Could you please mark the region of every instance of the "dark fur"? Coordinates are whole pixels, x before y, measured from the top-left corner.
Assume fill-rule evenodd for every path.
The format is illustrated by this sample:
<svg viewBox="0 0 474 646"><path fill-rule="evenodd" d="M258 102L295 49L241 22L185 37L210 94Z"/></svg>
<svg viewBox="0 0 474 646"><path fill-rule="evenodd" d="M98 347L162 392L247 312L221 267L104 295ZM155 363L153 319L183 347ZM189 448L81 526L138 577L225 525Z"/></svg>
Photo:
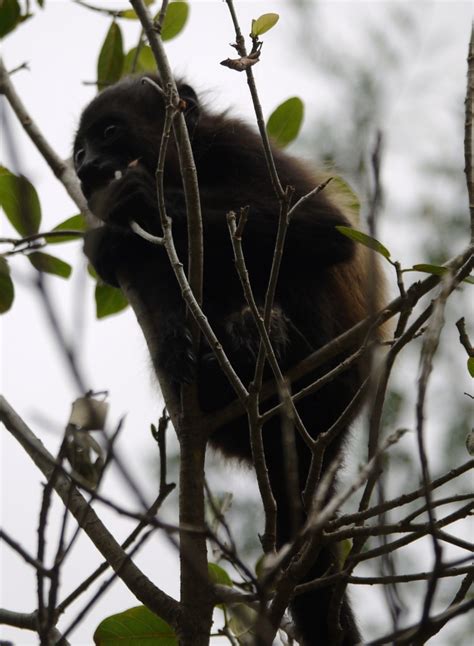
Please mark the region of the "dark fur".
<svg viewBox="0 0 474 646"><path fill-rule="evenodd" d="M126 222L132 217L150 231L159 234L154 174L164 114L163 102L156 90L134 77L102 92L83 112L74 148L76 168L92 212L107 225L88 233L84 250L102 278L115 285L117 272L126 267L131 279L153 308L159 308L162 325L154 361L177 385L197 377L201 406L206 412L218 409L233 399L233 394L205 343L198 357L193 354L185 320L182 300L164 249L152 246L130 233ZM247 384L252 377L259 340L236 274L226 219L227 212L249 205L249 216L243 238L244 252L256 300L262 306L273 255L279 208L270 182L259 136L239 121L209 114L200 108L192 89L182 84L180 94L187 102L187 122L191 134L200 187L204 230L204 311L241 379ZM349 240L336 232L335 225L350 225L347 217L325 191L310 199L298 210L289 228L270 332L282 369L288 368L366 316L364 258ZM327 429L337 419L360 385L360 371L353 368L297 407L312 437ZM264 443L271 482L278 507L278 547L290 539L290 505L284 484L284 463L278 418L264 426ZM328 610L331 594L327 588L296 598L291 607L303 644L325 646L329 644ZM186 210L175 148L171 143L166 166L165 189L168 214L172 219L174 239L181 259L186 263ZM251 451L244 417L216 431L210 442L228 456L251 462ZM295 187L295 200L315 187L318 181L306 168L280 150L273 151L282 185ZM346 599L340 616L346 645L357 643L359 635ZM308 452L296 436L301 489L305 483L309 462ZM326 572L333 562L331 552L323 550L308 579ZM339 452L346 430L327 452L326 464ZM122 179L112 179L118 169L123 173ZM128 168L129 162L140 159L137 167ZM104 131L111 123L117 129Z"/></svg>

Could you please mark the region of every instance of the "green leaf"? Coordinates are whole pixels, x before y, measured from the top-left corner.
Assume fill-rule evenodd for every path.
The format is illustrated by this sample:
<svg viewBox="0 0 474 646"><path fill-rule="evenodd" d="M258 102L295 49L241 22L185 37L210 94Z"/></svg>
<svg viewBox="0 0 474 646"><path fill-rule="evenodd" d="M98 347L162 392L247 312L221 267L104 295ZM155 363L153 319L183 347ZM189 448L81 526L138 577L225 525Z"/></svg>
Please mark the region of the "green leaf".
<svg viewBox="0 0 474 646"><path fill-rule="evenodd" d="M71 231L76 230L78 235L50 236L46 235L44 236L46 241L50 244L62 243L70 241L76 241L81 238L83 233L86 229L86 225L84 217L80 214L78 214L69 218L56 226L51 230L55 232L65 230Z"/></svg>
<svg viewBox="0 0 474 646"><path fill-rule="evenodd" d="M338 176L334 176L331 182L331 188L334 190L338 197L341 197L345 205L354 212L354 214L358 215L360 211L360 203L359 199L357 195L352 188L342 177Z"/></svg>
<svg viewBox="0 0 474 646"><path fill-rule="evenodd" d="M229 627L237 639L248 637L253 635L257 618L257 612L244 604L234 604L228 608L228 613L231 617L228 623ZM253 638L252 641L246 641L243 643L254 643Z"/></svg>
<svg viewBox="0 0 474 646"><path fill-rule="evenodd" d="M37 193L33 185L23 176L16 176L4 167L0 166L0 205L12 225L20 235L25 236L38 233L41 221L41 207Z"/></svg>
<svg viewBox="0 0 474 646"><path fill-rule="evenodd" d="M412 267L411 271L419 271L424 273L428 273L433 275L442 276L449 270L445 267L431 264L422 263L416 264Z"/></svg>
<svg viewBox="0 0 474 646"><path fill-rule="evenodd" d="M37 0L37 3L40 8L44 8L44 0Z"/></svg>
<svg viewBox="0 0 474 646"><path fill-rule="evenodd" d="M360 243L369 248L379 253L387 259L391 258L390 257L390 252L384 245L374 238L362 232L357 230L350 227L342 226L336 226L336 228L340 233L353 240Z"/></svg>
<svg viewBox="0 0 474 646"><path fill-rule="evenodd" d="M249 35L253 38L261 35L265 33L275 26L279 19L279 15L275 13L269 13L261 15L258 19L252 21L251 34Z"/></svg>
<svg viewBox="0 0 474 646"><path fill-rule="evenodd" d="M100 90L107 86L112 84L119 80L121 76L124 63L124 59L123 42L121 30L117 23L113 22L108 31L103 45L100 52L98 62L98 86Z"/></svg>
<svg viewBox="0 0 474 646"><path fill-rule="evenodd" d="M301 99L297 97L293 97L280 104L270 116L267 123L267 132L277 146L284 147L296 138L300 130L304 115L304 105Z"/></svg>
<svg viewBox="0 0 474 646"><path fill-rule="evenodd" d="M7 261L4 257L0 256L0 314L7 312L12 306L14 299L14 286L10 276L10 269Z"/></svg>
<svg viewBox="0 0 474 646"><path fill-rule="evenodd" d="M108 617L101 622L94 633L94 643L98 646L178 646L178 640L172 628L162 619L143 606L138 606Z"/></svg>
<svg viewBox="0 0 474 646"><path fill-rule="evenodd" d="M124 65L122 74L123 76L134 73L140 73L152 71L156 72L157 69L155 60L151 48L145 44L141 49L135 64L135 68L133 68L137 49L136 47L132 48L126 55L124 61Z"/></svg>
<svg viewBox="0 0 474 646"><path fill-rule="evenodd" d="M92 278L97 281L100 281L100 279L98 275L95 270L95 268L91 265L93 264L88 263L87 266L87 271Z"/></svg>
<svg viewBox="0 0 474 646"><path fill-rule="evenodd" d="M265 568L265 554L262 554L258 559L255 565L255 572L257 576L257 578L261 578L264 572Z"/></svg>
<svg viewBox="0 0 474 646"><path fill-rule="evenodd" d="M469 373L472 378L474 378L474 357L469 357L467 361L467 366Z"/></svg>
<svg viewBox="0 0 474 646"><path fill-rule="evenodd" d="M138 17L136 13L133 9L128 9L126 10L122 10L117 13L118 17L126 19L130 19L134 20L138 19Z"/></svg>
<svg viewBox="0 0 474 646"><path fill-rule="evenodd" d="M138 19L138 17L136 13L133 9L129 9L127 10L123 10L118 12L118 16L122 18L131 19ZM151 5L156 0L144 0L144 4L147 6Z"/></svg>
<svg viewBox="0 0 474 646"><path fill-rule="evenodd" d="M349 537L340 541L336 545L338 556L338 564L340 569L343 569L345 562L351 551L352 547L352 541Z"/></svg>
<svg viewBox="0 0 474 646"><path fill-rule="evenodd" d="M95 290L96 312L97 318L101 319L120 312L127 307L128 303L120 289L104 284L97 284Z"/></svg>
<svg viewBox="0 0 474 646"><path fill-rule="evenodd" d="M208 570L209 578L212 583L232 587L233 585L232 581L229 575L222 567L217 564L213 563L208 563Z"/></svg>
<svg viewBox="0 0 474 646"><path fill-rule="evenodd" d="M189 6L187 2L179 1L169 3L168 7L161 31L161 38L164 42L170 40L178 35L183 29L187 21L189 13Z"/></svg>
<svg viewBox="0 0 474 646"><path fill-rule="evenodd" d="M39 271L58 276L66 279L70 277L72 270L72 266L58 258L42 252L34 252L27 255L28 259L35 268Z"/></svg>
<svg viewBox="0 0 474 646"><path fill-rule="evenodd" d="M21 12L18 0L0 0L0 38L2 38L9 33L14 30L20 21L20 16Z"/></svg>
<svg viewBox="0 0 474 646"><path fill-rule="evenodd" d="M20 18L19 23L21 24L32 18L34 14L30 13L27 13L20 16Z"/></svg>
<svg viewBox="0 0 474 646"><path fill-rule="evenodd" d="M413 265L412 269L405 269L406 272L413 271L417 271L430 274L439 276L443 276L449 269L442 266L424 263ZM462 281L469 284L474 285L474 277L468 276Z"/></svg>

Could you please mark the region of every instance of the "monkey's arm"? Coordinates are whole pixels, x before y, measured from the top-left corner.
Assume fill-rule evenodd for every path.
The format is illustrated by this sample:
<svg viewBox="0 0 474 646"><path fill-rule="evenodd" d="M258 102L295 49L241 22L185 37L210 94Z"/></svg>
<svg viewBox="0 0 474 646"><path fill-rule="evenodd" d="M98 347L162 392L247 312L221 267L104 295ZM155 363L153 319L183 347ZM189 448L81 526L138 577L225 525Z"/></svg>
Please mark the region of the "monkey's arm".
<svg viewBox="0 0 474 646"><path fill-rule="evenodd" d="M90 201L90 206L101 225L86 232L83 250L101 279L112 286L120 287L120 276L126 276L127 282L131 284L152 318L159 311L160 327L153 347L157 355L153 359L170 377L173 382L183 383L191 381L195 373L196 358L192 349L192 339L186 324L184 303L164 247L147 242L131 230L129 221L134 220L149 232L159 236L162 232L159 219L154 182L149 173L144 168L132 168L122 178L114 180L106 187L95 192Z"/></svg>

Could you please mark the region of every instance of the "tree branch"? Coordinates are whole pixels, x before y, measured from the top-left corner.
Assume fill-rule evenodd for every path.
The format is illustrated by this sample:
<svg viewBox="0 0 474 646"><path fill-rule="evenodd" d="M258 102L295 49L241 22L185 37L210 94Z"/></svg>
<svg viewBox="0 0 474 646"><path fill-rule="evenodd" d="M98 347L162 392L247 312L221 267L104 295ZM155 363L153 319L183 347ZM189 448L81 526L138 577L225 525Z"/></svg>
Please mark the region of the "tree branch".
<svg viewBox="0 0 474 646"><path fill-rule="evenodd" d="M15 113L20 123L51 169L54 174L63 185L72 199L84 214L89 213L86 201L81 191L79 181L74 170L71 165L61 159L48 143L17 94L2 60L0 56L0 94L3 94Z"/></svg>
<svg viewBox="0 0 474 646"><path fill-rule="evenodd" d="M80 493L63 474L59 474L54 486L55 490L97 548L114 570L119 572L120 577L130 590L144 605L170 623L174 628L178 628L178 623L185 620L179 603L156 586L138 569L121 547ZM0 396L0 419L8 430L22 446L46 478L50 478L54 468L54 458L45 448L41 442L9 405L3 396Z"/></svg>

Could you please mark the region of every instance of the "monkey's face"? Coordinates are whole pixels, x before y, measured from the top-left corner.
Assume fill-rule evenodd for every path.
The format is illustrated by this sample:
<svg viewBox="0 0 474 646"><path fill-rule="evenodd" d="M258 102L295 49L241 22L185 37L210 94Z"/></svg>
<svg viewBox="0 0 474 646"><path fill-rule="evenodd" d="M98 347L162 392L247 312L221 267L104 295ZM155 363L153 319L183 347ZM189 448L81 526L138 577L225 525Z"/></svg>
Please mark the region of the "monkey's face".
<svg viewBox="0 0 474 646"><path fill-rule="evenodd" d="M103 91L87 106L82 115L75 140L73 153L74 165L86 199L90 202L95 193L105 188L113 181L121 178L132 168L141 167L153 175L156 169L159 147L163 128L165 109L164 97L155 87L143 81L143 77L130 77ZM198 115L196 94L189 86L181 85L179 89L180 95L184 94L188 113L193 112L193 119ZM168 155L172 157L174 148L170 146ZM157 77L151 77L154 82L158 81Z"/></svg>
<svg viewBox="0 0 474 646"><path fill-rule="evenodd" d="M164 112L164 104L157 91L150 87L145 87L135 79L132 92L129 84L127 93L121 85L109 88L96 97L84 111L74 145L74 165L86 198L89 202L94 194L125 174L129 168L141 164L152 170L156 162L159 138L161 134Z"/></svg>

